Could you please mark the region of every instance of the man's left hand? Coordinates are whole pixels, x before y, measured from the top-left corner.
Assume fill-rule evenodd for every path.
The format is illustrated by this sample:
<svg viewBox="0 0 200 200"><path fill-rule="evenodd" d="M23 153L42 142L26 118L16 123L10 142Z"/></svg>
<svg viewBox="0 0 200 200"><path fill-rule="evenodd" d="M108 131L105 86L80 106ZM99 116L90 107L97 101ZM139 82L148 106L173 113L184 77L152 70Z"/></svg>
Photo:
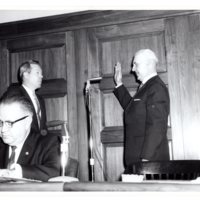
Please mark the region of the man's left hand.
<svg viewBox="0 0 200 200"><path fill-rule="evenodd" d="M0 169L0 177L5 177L18 178L22 178L22 169L20 165L18 164L12 164L14 165L10 168L12 169Z"/></svg>

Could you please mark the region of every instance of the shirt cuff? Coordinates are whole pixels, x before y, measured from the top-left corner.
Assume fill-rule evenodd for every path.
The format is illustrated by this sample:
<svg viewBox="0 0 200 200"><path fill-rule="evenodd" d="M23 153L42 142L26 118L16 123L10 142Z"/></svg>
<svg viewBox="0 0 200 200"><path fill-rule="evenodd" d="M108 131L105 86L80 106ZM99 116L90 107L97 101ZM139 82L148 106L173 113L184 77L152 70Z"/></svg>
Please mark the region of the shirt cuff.
<svg viewBox="0 0 200 200"><path fill-rule="evenodd" d="M23 178L22 171L22 167L18 164L13 164L12 169L10 171L10 176L16 178Z"/></svg>
<svg viewBox="0 0 200 200"><path fill-rule="evenodd" d="M117 88L121 86L122 85L124 84L122 83L119 84L114 87Z"/></svg>
<svg viewBox="0 0 200 200"><path fill-rule="evenodd" d="M17 164L16 163L16 168L17 174L19 178L23 178L22 168L21 165Z"/></svg>

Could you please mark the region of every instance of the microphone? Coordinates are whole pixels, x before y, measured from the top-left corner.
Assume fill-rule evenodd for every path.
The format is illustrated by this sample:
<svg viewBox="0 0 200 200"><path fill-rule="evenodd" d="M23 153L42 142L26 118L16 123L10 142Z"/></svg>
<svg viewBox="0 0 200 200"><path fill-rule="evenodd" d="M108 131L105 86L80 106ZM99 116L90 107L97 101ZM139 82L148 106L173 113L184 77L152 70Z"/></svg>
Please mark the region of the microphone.
<svg viewBox="0 0 200 200"><path fill-rule="evenodd" d="M90 83L95 82L97 82L101 80L103 78L101 77L96 77L94 78L88 79L88 80Z"/></svg>
<svg viewBox="0 0 200 200"><path fill-rule="evenodd" d="M95 83L99 82L102 78L103 77L94 77L96 78L91 78L87 80L85 88L86 93L89 92L90 86L91 83Z"/></svg>
<svg viewBox="0 0 200 200"><path fill-rule="evenodd" d="M61 157L60 156L61 160L61 172L62 176L65 176L65 170L67 165L69 154L69 146L68 148L69 140L69 135L67 127L67 122L63 121L65 122L62 125L62 140L60 145Z"/></svg>
<svg viewBox="0 0 200 200"><path fill-rule="evenodd" d="M92 83L96 83L100 81L102 78L103 77L94 77L96 78L92 78L87 80L85 89L86 93L88 93L91 85Z"/></svg>

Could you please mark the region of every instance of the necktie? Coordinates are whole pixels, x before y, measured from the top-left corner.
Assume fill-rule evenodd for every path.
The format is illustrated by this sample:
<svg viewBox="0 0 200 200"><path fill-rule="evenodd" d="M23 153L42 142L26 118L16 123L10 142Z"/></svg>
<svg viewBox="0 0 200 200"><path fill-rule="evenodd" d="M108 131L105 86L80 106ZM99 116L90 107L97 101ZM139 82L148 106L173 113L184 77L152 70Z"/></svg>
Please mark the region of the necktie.
<svg viewBox="0 0 200 200"><path fill-rule="evenodd" d="M40 126L41 111L40 104L36 95L34 93L34 98L36 105L36 112L39 128Z"/></svg>
<svg viewBox="0 0 200 200"><path fill-rule="evenodd" d="M11 150L12 150L10 158L9 157L7 168L10 169L11 165L15 163L15 151L17 147L15 146L11 146Z"/></svg>

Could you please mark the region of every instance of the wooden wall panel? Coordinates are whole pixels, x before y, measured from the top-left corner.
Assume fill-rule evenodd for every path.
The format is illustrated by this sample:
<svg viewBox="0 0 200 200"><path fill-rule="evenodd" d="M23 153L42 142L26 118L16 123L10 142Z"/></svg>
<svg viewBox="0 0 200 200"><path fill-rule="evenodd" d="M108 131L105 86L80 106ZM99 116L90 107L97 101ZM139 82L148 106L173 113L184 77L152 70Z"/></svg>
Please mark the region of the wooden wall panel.
<svg viewBox="0 0 200 200"><path fill-rule="evenodd" d="M171 119L173 139L173 143L174 155L175 159L199 159L200 157L199 141L200 137L199 135L200 123L200 86L199 78L200 72L199 64L200 48L200 28L199 26L200 22L199 15L191 15L189 16L179 17L172 19L166 20L166 28L167 54L169 65L169 74L170 80L169 87L171 99L171 107L172 113Z"/></svg>
<svg viewBox="0 0 200 200"><path fill-rule="evenodd" d="M7 48L7 42L5 41L0 41L0 72L1 76L0 85L0 97L9 85L9 73L10 73L9 69L8 65L9 67L9 54Z"/></svg>
<svg viewBox="0 0 200 200"><path fill-rule="evenodd" d="M123 126L123 110L119 103L115 97L112 93L107 93L103 94L103 96L104 101L103 104L103 125L104 127L115 126Z"/></svg>
<svg viewBox="0 0 200 200"><path fill-rule="evenodd" d="M61 47L50 48L46 49L41 49L25 51L24 49L21 49L21 52L15 52L10 54L11 68L12 75L11 80L11 82L17 82L17 78L16 76L19 65L23 62L30 59L37 60L40 62L43 72L43 79L63 78L67 79L66 78L66 74L65 53L65 46L61 46Z"/></svg>
<svg viewBox="0 0 200 200"><path fill-rule="evenodd" d="M67 47L66 50L66 63L67 69L66 67L67 73L67 100L68 120L68 129L70 137L69 140L70 152L70 156L78 160L78 144L77 119L77 106L76 79L76 74L75 55L75 48L74 33L69 31L70 32L66 32L65 37Z"/></svg>
<svg viewBox="0 0 200 200"><path fill-rule="evenodd" d="M102 123L103 127L124 126L123 125L123 110L121 106L116 98L113 94L114 93L103 93L102 96L103 100L102 104L103 108L102 113L103 111L102 115L103 119ZM136 91L129 91L132 96L134 95Z"/></svg>
<svg viewBox="0 0 200 200"><path fill-rule="evenodd" d="M143 21L145 20L154 19L164 18L174 16L185 15L191 13L200 12L197 10L147 10L89 10L80 12L76 12L67 14L46 17L20 21L15 23L4 23L0 25L0 39L7 38L5 39L27 35L32 35L40 33L55 33L55 31L60 32L76 30L91 27L112 25L118 23L123 23Z"/></svg>
<svg viewBox="0 0 200 200"><path fill-rule="evenodd" d="M162 32L155 32L157 33L152 32L154 33L149 33L141 35L133 35L131 39L130 40L130 36L125 36L122 38L115 38L115 40L112 40L104 42L101 39L102 51L102 73L105 74L113 74L113 67L116 63L119 60L122 65L122 73L129 73L131 69L132 60L134 53L135 52L143 48L151 48L158 55L159 63L158 68L158 72L166 71L165 51L163 47L164 39L164 33Z"/></svg>
<svg viewBox="0 0 200 200"><path fill-rule="evenodd" d="M75 63L74 36L73 32L67 32L66 34L62 33L42 35L33 36L29 37L19 38L12 40L8 40L5 44L5 50L8 54L7 58L3 53L3 48L1 49L2 51L1 55L4 55L4 60L6 57L11 63L3 63L8 67L4 69L6 69L7 73L7 85L12 82L17 82L17 71L20 64L26 60L30 59L34 59L39 61L43 70L43 79L49 80L51 79L58 80L67 80L66 85L62 87L66 87L67 95L58 96L54 97L45 96L46 111L47 117L47 121L58 120L63 120L69 122L67 124L70 137L69 149L70 153L70 157L78 159L77 126L77 105L76 96L77 98L76 89L76 70ZM66 50L66 43L68 46ZM55 128L59 129L60 127Z"/></svg>
<svg viewBox="0 0 200 200"><path fill-rule="evenodd" d="M67 104L67 99L65 95L64 97L60 98L49 98L45 99L46 112L47 116L47 121L56 120L61 120L68 121Z"/></svg>
<svg viewBox="0 0 200 200"><path fill-rule="evenodd" d="M75 61L76 69L76 81L77 89L76 93L77 97L77 124L78 142L78 146L79 170L80 168L79 173L80 180L84 180L87 181L89 176L88 175L89 173L88 168L89 164L88 153L88 141L87 122L87 118L85 105L84 94L84 88L85 82L87 79L88 73L87 69L88 65L87 56L86 48L87 50L86 41L87 41L86 36L87 38L86 30L79 30L74 32L75 44L75 53L76 57Z"/></svg>
<svg viewBox="0 0 200 200"><path fill-rule="evenodd" d="M120 175L123 171L123 148L119 142L123 142L123 130L119 131L123 125L123 111L119 103L114 96L112 92L114 88L113 76L114 66L118 60L121 62L123 75L124 84L127 85L132 95L135 93L138 85L134 76L130 74L131 66L134 53L142 48L151 48L158 56L159 62L158 71L167 84L167 71L165 51L164 22L163 20L151 20L149 21L123 24L97 28L92 29L88 29L88 70L89 78L92 77L102 76L104 78L98 86L98 83L94 86L98 89L99 85L102 94L99 98L97 94L95 99L95 92L92 93L95 102L92 109L97 117L94 117L96 124L94 132L98 151L101 152L102 147L98 140L100 134L101 136L101 140L105 153L100 156L105 161L102 163L105 167L105 172L106 176L105 179L114 180L118 180ZM99 174L95 174L99 181L100 179ZM99 123L103 123L100 126ZM99 170L103 170L100 167Z"/></svg>
<svg viewBox="0 0 200 200"><path fill-rule="evenodd" d="M99 40L103 40L105 41L106 39L110 40L116 38L114 37L119 37L130 36L132 39L133 35L139 35L143 33L149 33L162 31L164 28L164 21L161 17L160 19L153 20L149 20L139 21L132 23L126 23L113 25L107 26L97 27L99 28L95 29L95 34L98 39L99 37Z"/></svg>
<svg viewBox="0 0 200 200"><path fill-rule="evenodd" d="M105 150L104 152L105 152L104 156L105 162L104 160L105 166L105 171L106 181L120 181L121 179L121 175L124 171L123 160L123 151L124 149L123 144L117 144L117 146L107 145L104 146ZM118 164L116 166L116 160Z"/></svg>
<svg viewBox="0 0 200 200"><path fill-rule="evenodd" d="M176 46L175 22L174 19L170 19L166 21L166 43L168 67L169 79L170 102L171 116L171 124L173 132L172 133L173 143L174 159L185 159L184 156L184 152L182 122L183 124L182 118L181 111L182 113L180 93L181 91L181 85L179 82L180 66L178 60L178 52Z"/></svg>
<svg viewBox="0 0 200 200"><path fill-rule="evenodd" d="M91 115L90 126L90 131L89 140L92 139L93 143L93 150L91 153L93 154L94 162L94 177L95 181L102 181L104 180L103 173L103 163L102 146L100 138L101 137L99 133L102 129L102 117L101 96L101 92L99 89L99 84L94 84L92 83L89 91L90 101L90 111ZM100 71L99 54L102 52L99 52L99 44L95 34L89 30L87 30L87 50L88 72L88 79L95 77L99 77L100 75Z"/></svg>
<svg viewBox="0 0 200 200"><path fill-rule="evenodd" d="M59 98L45 98L47 121L58 120L62 120L67 121L67 126L69 133L70 137L69 142L69 153L72 158L78 159L77 126L77 117L76 84L76 72L75 61L74 38L74 34L71 32L67 32L66 34L62 33L55 34L41 35L8 41L7 47L10 52L10 59L11 63L10 67L11 71L10 82L16 82L17 80L16 76L19 65L26 60L30 59L34 59L39 61L42 67L43 73L43 79L59 79L63 78L67 81L65 86L68 94Z"/></svg>
<svg viewBox="0 0 200 200"><path fill-rule="evenodd" d="M91 92L90 90L91 98L91 106L90 113L91 111L90 135L92 136L93 142L93 149L94 167L95 177L95 181L102 181L104 180L103 173L103 164L104 166L103 159L103 152L101 140L101 135L99 134L101 131L103 127L102 126L102 112L101 97L101 92L98 87L96 88L95 86L91 86Z"/></svg>
<svg viewBox="0 0 200 200"><path fill-rule="evenodd" d="M43 34L34 36L20 38L20 37L10 40L0 41L0 56L1 60L0 64L0 68L2 76L1 80L0 89L1 94L6 90L10 83L17 83L17 71L20 64L26 60L30 59L34 59L39 61L43 70L43 75L45 80L48 80L44 83L49 83L53 84L58 82L62 83L63 90L66 93L60 94L56 94L56 96L51 96L45 95L46 112L47 116L47 121L58 120L63 120L68 122L67 125L70 137L70 142L69 147L70 157L78 159L77 116L77 103L76 99L77 95L76 90L76 77L75 54L74 32L68 32L66 33ZM54 92L56 93L56 87L57 86L53 85ZM46 88L51 89L51 86ZM59 127L55 129L59 129Z"/></svg>
<svg viewBox="0 0 200 200"><path fill-rule="evenodd" d="M61 47L45 49L32 50L26 51L22 48L20 53L20 51L12 53L10 53L11 71L11 81L9 82L17 82L17 73L19 65L23 62L30 59L34 59L39 61L41 65L43 72L43 79L47 79L64 78L66 79L66 75L65 54L65 47L63 46ZM67 121L67 101L66 97L63 99L59 98L51 99L45 99L46 108L47 112L47 119L48 121L55 120L63 120ZM60 110L62 110L65 112L60 112Z"/></svg>

